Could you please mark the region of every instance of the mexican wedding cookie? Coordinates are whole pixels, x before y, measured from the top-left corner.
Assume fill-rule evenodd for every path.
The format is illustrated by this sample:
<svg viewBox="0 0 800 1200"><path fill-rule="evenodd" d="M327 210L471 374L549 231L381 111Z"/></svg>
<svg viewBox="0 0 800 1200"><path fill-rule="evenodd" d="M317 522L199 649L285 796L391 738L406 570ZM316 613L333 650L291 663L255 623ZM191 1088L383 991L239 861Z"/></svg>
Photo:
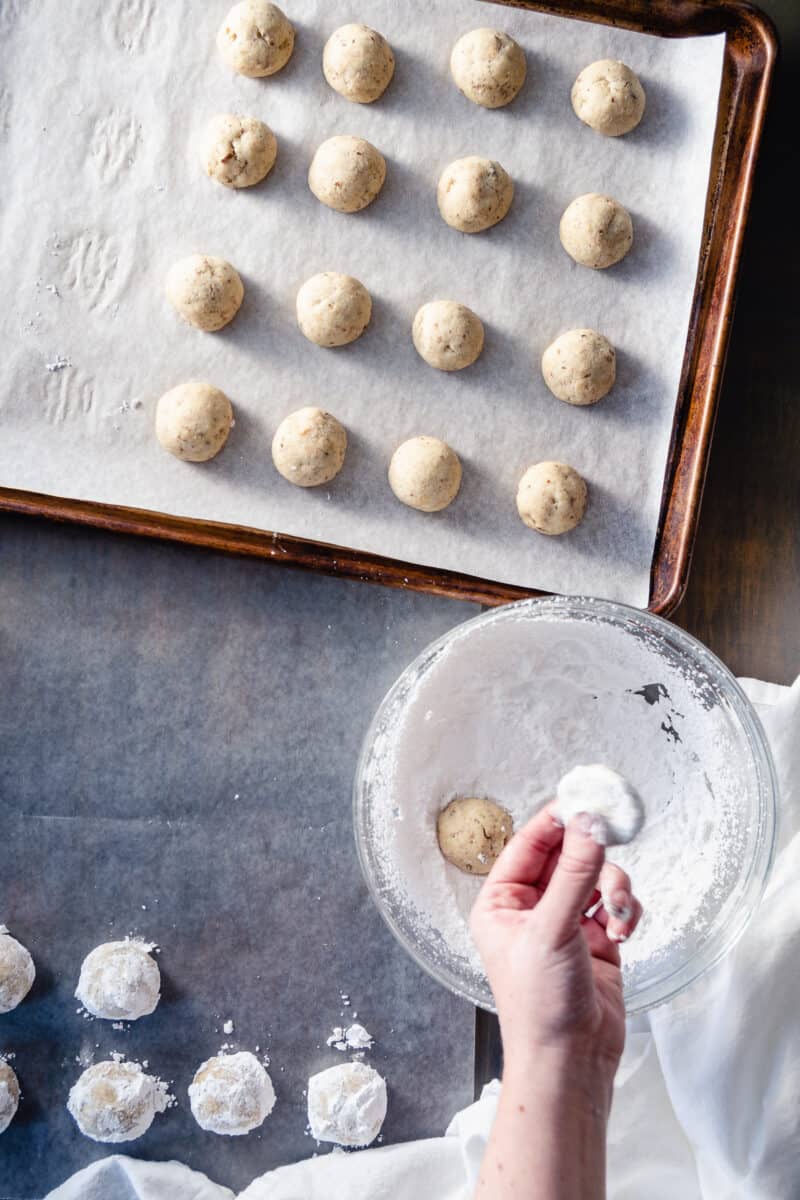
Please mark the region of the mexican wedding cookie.
<svg viewBox="0 0 800 1200"><path fill-rule="evenodd" d="M456 797L440 812L437 821L437 838L441 852L448 861L465 873L484 876L488 874L513 833L513 819L506 810L489 799L477 797Z"/></svg>
<svg viewBox="0 0 800 1200"><path fill-rule="evenodd" d="M94 1141L105 1143L119 1143L133 1140L143 1135L149 1128L156 1114L165 1111L168 1101L166 1086L156 1078L145 1073L139 1063L110 1060L95 1064L84 1071L70 1091L67 1107L82 1133Z"/></svg>
<svg viewBox="0 0 800 1200"><path fill-rule="evenodd" d="M337 135L321 144L314 155L308 174L309 187L318 200L330 208L343 213L358 212L370 205L380 193L386 177L386 163L379 150L363 138L349 135Z"/></svg>
<svg viewBox="0 0 800 1200"><path fill-rule="evenodd" d="M212 1057L199 1067L188 1090L193 1116L202 1129L219 1135L242 1136L261 1126L274 1107L276 1097L269 1074L255 1056L249 1052Z"/></svg>
<svg viewBox="0 0 800 1200"><path fill-rule="evenodd" d="M594 405L608 393L614 385L616 374L616 354L613 346L602 334L590 329L574 329L561 334L543 353L541 367L544 380L551 392L560 400L576 406Z"/></svg>
<svg viewBox="0 0 800 1200"><path fill-rule="evenodd" d="M184 321L196 328L208 332L216 332L230 323L238 312L244 296L243 284L235 268L224 259L203 255L191 255L175 263L167 274L165 289L167 298Z"/></svg>
<svg viewBox="0 0 800 1200"><path fill-rule="evenodd" d="M276 431L272 444L272 454L274 465L281 475L292 484L302 487L314 487L330 482L340 471L344 462L347 446L347 431L333 415L317 407L309 406L295 411L285 418Z"/></svg>
<svg viewBox="0 0 800 1200"><path fill-rule="evenodd" d="M640 123L645 107L645 92L636 74L623 62L612 60L599 60L589 65L579 74L572 88L571 97L573 109L580 120L593 129L608 136L619 136L628 133Z"/></svg>
<svg viewBox="0 0 800 1200"><path fill-rule="evenodd" d="M263 77L273 75L285 66L294 51L294 28L278 6L265 0L241 0L230 11L218 32L216 42L218 50L225 64L236 73L250 77Z"/></svg>
<svg viewBox="0 0 800 1200"><path fill-rule="evenodd" d="M233 412L229 399L221 390L206 382L192 381L176 386L161 396L157 404L155 429L157 438L162 447L175 456L185 461L202 462L212 459L224 446L233 422Z"/></svg>
<svg viewBox="0 0 800 1200"><path fill-rule="evenodd" d="M426 303L417 312L413 322L412 333L415 348L424 361L436 369L449 372L457 371L472 365L480 355L484 345L484 327L479 317L467 306L451 300L439 300Z"/></svg>
<svg viewBox="0 0 800 1200"><path fill-rule="evenodd" d="M336 30L325 45L323 56L323 73L330 87L347 99L356 103L369 104L379 99L388 86L393 76L395 67L394 55L387 41L380 33L362 24L348 24Z"/></svg>
<svg viewBox="0 0 800 1200"><path fill-rule="evenodd" d="M566 825L572 817L580 813L588 813L594 818L591 828L591 835L598 844L611 846L628 843L638 834L644 824L645 814L642 799L630 783L615 771L602 764L578 765L562 777L558 784L553 814Z"/></svg>
<svg viewBox="0 0 800 1200"><path fill-rule="evenodd" d="M595 269L605 269L617 263L627 255L633 243L633 228L630 215L620 203L611 197L595 193L590 193L578 197L568 206L561 219L559 232L562 246L576 263Z"/></svg>
<svg viewBox="0 0 800 1200"><path fill-rule="evenodd" d="M427 513L437 512L445 508L455 499L461 484L462 470L459 458L449 445L435 437L419 436L405 441L397 448L392 457L388 475L390 486L397 499L408 506Z"/></svg>
<svg viewBox="0 0 800 1200"><path fill-rule="evenodd" d="M255 185L268 175L275 163L277 155L277 142L273 133L265 123L254 117L223 113L211 118L198 140L198 151L203 167L210 178L229 188L243 188Z"/></svg>
<svg viewBox="0 0 800 1200"><path fill-rule="evenodd" d="M526 79L526 58L521 46L507 34L491 28L478 28L464 35L457 41L452 51L450 62L451 73L457 87L468 99L481 106L492 109L506 106L517 96Z"/></svg>
<svg viewBox="0 0 800 1200"><path fill-rule="evenodd" d="M526 525L537 532L553 536L565 533L576 527L584 517L587 503L587 487L583 478L571 466L556 462L540 462L529 467L520 480L516 501L519 515Z"/></svg>
<svg viewBox="0 0 800 1200"><path fill-rule="evenodd" d="M319 1141L352 1147L364 1147L373 1142L380 1132L387 1110L387 1090L385 1081L374 1069L358 1060L335 1066L311 1076L308 1082L308 1117L312 1137Z"/></svg>
<svg viewBox="0 0 800 1200"><path fill-rule="evenodd" d="M17 1112L20 1096L19 1084L15 1073L8 1062L0 1057L0 1135L7 1129Z"/></svg>
<svg viewBox="0 0 800 1200"><path fill-rule="evenodd" d="M133 940L124 940L101 944L89 953L83 962L75 995L88 1012L99 1018L120 1021L132 1021L153 1013L160 999L160 971L155 959L151 956L152 944Z"/></svg>
<svg viewBox="0 0 800 1200"><path fill-rule="evenodd" d="M5 925L0 925L0 1013L6 1013L17 1007L29 992L35 978L35 967L29 951L18 941L10 935Z"/></svg>
<svg viewBox="0 0 800 1200"><path fill-rule="evenodd" d="M312 277L303 284L298 293L296 301L296 313L300 330L308 340L320 346L329 348L342 346L354 342L363 334L371 319L372 305L370 294L361 282L349 275L333 272L323 272Z"/></svg>
<svg viewBox="0 0 800 1200"><path fill-rule="evenodd" d="M476 233L488 229L502 221L509 211L513 198L514 186L511 178L499 162L475 156L470 156L453 161L443 172L438 183L437 200L440 213L447 224L461 232Z"/></svg>

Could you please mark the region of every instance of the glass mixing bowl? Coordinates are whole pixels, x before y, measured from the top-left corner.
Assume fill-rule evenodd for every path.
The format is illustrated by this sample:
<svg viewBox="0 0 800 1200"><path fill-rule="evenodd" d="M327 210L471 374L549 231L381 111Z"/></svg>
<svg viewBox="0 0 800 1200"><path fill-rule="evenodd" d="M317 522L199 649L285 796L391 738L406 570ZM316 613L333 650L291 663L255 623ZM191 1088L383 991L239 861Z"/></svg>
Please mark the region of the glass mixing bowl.
<svg viewBox="0 0 800 1200"><path fill-rule="evenodd" d="M651 909L649 932L644 923L622 951L626 1009L632 1015L670 999L713 966L737 942L761 898L772 861L776 824L777 781L768 745L754 709L728 669L698 641L661 618L615 603L585 598L552 597L506 605L462 624L428 647L402 674L380 705L365 738L354 785L354 823L360 862L373 899L398 940L421 966L446 987L485 1009L494 1009L491 991L466 931L465 916L481 883L442 860L436 841L435 812L454 795L487 795L510 808L518 825L552 794L559 776L577 762L604 761L631 779L645 798L649 819L638 839L610 854L632 871L634 889Z"/></svg>

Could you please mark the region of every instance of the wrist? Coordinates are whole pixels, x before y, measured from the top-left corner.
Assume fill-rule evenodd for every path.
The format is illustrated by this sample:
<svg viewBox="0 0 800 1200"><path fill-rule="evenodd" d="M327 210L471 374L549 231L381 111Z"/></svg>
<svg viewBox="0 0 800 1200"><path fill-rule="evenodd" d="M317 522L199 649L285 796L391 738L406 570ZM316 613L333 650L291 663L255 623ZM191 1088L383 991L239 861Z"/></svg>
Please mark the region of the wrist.
<svg viewBox="0 0 800 1200"><path fill-rule="evenodd" d="M536 1103L546 1102L557 1107L564 1106L584 1111L589 1115L607 1119L610 1112L614 1079L619 1061L618 1056L601 1051L594 1044L573 1040L565 1043L553 1044L528 1044L523 1047L504 1046L503 1086L518 1095L527 1092Z"/></svg>

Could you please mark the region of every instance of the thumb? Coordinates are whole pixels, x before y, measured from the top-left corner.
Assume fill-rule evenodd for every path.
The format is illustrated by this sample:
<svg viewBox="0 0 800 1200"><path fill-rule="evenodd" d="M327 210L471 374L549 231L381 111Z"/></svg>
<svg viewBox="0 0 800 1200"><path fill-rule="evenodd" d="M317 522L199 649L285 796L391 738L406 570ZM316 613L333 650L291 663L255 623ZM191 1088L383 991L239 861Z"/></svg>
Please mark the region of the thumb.
<svg viewBox="0 0 800 1200"><path fill-rule="evenodd" d="M578 929L581 920L596 887L605 856L605 848L594 840L591 834L595 819L590 814L580 813L571 820L565 831L561 852L543 897L535 910L544 928L548 942L555 945L568 941Z"/></svg>

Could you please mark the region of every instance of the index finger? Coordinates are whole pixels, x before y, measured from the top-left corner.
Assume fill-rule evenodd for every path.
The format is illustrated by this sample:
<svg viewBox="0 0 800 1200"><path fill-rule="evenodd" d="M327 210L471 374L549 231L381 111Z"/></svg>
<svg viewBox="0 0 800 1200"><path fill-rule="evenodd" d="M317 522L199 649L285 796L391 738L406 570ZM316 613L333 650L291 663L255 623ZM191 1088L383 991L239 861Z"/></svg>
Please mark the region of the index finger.
<svg viewBox="0 0 800 1200"><path fill-rule="evenodd" d="M564 833L563 824L554 817L551 803L541 808L525 825L516 832L501 853L487 877L487 882L493 884L533 884L539 880L551 855L561 844Z"/></svg>

